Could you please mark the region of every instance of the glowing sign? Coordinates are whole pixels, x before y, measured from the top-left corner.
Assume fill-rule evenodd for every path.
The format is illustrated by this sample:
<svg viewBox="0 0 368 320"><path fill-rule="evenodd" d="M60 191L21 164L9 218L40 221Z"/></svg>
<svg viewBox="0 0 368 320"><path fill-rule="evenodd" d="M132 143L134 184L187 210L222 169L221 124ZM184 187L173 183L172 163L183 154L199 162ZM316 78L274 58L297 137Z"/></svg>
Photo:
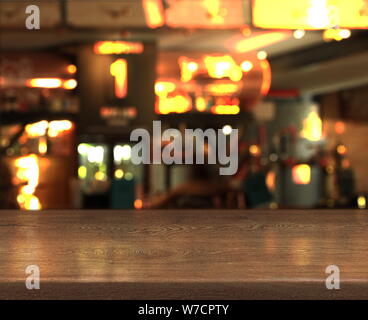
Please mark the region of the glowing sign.
<svg viewBox="0 0 368 320"><path fill-rule="evenodd" d="M127 61L124 59L117 59L116 61L112 63L110 67L110 71L111 75L115 78L115 94L117 98L122 98L126 97L127 93L127 86L128 70Z"/></svg>
<svg viewBox="0 0 368 320"><path fill-rule="evenodd" d="M97 54L140 54L143 52L144 48L143 44L139 42L116 41L115 41L101 41L94 44L94 52Z"/></svg>
<svg viewBox="0 0 368 320"><path fill-rule="evenodd" d="M57 78L36 78L28 80L27 80L26 84L28 87L41 88L59 88L62 86L63 82L61 79Z"/></svg>
<svg viewBox="0 0 368 320"><path fill-rule="evenodd" d="M147 25L151 28L157 28L163 26L165 21L164 20L164 11L161 0L143 0L143 6L145 14Z"/></svg>
<svg viewBox="0 0 368 320"><path fill-rule="evenodd" d="M368 2L365 0L297 0L254 0L253 11L253 24L257 27L275 29L306 29L310 30L317 29L326 29L333 28L337 26L341 28L368 28Z"/></svg>
<svg viewBox="0 0 368 320"><path fill-rule="evenodd" d="M239 28L243 26L245 21L244 15L246 10L243 6L242 0L179 0L181 1L173 0L167 0L166 18L166 22L169 27L200 28Z"/></svg>
<svg viewBox="0 0 368 320"><path fill-rule="evenodd" d="M65 80L58 78L34 78L26 81L26 85L27 87L36 88L43 88L52 89L61 88L69 90L75 89L77 85L77 81L75 79L71 79Z"/></svg>

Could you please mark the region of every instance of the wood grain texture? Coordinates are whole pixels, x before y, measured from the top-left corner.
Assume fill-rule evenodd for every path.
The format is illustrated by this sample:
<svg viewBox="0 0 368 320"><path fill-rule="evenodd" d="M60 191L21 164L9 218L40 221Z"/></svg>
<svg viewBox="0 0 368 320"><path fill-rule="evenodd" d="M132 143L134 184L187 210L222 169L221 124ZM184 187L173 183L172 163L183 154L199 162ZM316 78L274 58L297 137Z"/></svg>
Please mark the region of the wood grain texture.
<svg viewBox="0 0 368 320"><path fill-rule="evenodd" d="M368 299L368 211L299 211L295 210L275 211L212 211L208 210L184 211L158 211L52 211L34 212L0 211L0 299L7 299L177 299ZM341 290L327 290L325 286L326 266L334 264L341 269ZM39 265L41 272L41 290L30 290L25 289L26 269L27 265Z"/></svg>

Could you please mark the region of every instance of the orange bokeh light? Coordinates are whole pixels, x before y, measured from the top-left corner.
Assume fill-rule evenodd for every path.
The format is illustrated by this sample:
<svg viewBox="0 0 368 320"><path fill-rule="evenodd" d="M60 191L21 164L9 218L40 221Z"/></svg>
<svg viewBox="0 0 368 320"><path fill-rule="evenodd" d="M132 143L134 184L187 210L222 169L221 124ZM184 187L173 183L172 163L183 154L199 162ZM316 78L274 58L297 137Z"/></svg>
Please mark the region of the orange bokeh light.
<svg viewBox="0 0 368 320"><path fill-rule="evenodd" d="M100 41L94 44L94 52L97 54L139 54L143 52L144 48L143 44L139 42L117 41Z"/></svg>

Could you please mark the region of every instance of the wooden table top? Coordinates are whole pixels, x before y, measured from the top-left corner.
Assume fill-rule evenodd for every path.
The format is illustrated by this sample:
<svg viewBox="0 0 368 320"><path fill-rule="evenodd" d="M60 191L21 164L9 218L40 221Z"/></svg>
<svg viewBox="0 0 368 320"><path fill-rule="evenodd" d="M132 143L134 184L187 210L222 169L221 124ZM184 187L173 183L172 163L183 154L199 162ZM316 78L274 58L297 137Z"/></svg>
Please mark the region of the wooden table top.
<svg viewBox="0 0 368 320"><path fill-rule="evenodd" d="M264 211L159 210L155 211L48 211L34 212L0 211L0 299L16 298L87 299L252 299L359 299L368 298L368 212L355 210L337 211L306 211L290 210ZM26 275L25 270L28 265L38 265L41 273L41 290L27 290L25 286ZM325 284L328 275L324 271L328 265L336 265L341 269L341 290L327 290Z"/></svg>

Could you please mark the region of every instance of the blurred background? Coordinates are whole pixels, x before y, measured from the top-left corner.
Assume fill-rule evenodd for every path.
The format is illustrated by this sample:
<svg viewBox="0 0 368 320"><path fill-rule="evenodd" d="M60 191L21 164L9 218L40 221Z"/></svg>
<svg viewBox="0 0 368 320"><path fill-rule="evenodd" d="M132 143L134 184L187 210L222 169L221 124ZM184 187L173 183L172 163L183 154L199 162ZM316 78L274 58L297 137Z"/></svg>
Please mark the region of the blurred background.
<svg viewBox="0 0 368 320"><path fill-rule="evenodd" d="M70 0L16 1L0 0L0 208L29 210L62 209L220 208L225 209L266 208L366 208L368 187L368 6L367 0L115 0ZM145 128L151 132L153 120L161 120L163 129L213 128L228 136L235 129L239 130L239 170L234 176L220 177L217 165L132 165L130 133L134 128ZM40 10L40 29L28 30L25 25L28 5L37 5ZM207 143L205 153L212 152ZM182 157L187 152L183 146Z"/></svg>

